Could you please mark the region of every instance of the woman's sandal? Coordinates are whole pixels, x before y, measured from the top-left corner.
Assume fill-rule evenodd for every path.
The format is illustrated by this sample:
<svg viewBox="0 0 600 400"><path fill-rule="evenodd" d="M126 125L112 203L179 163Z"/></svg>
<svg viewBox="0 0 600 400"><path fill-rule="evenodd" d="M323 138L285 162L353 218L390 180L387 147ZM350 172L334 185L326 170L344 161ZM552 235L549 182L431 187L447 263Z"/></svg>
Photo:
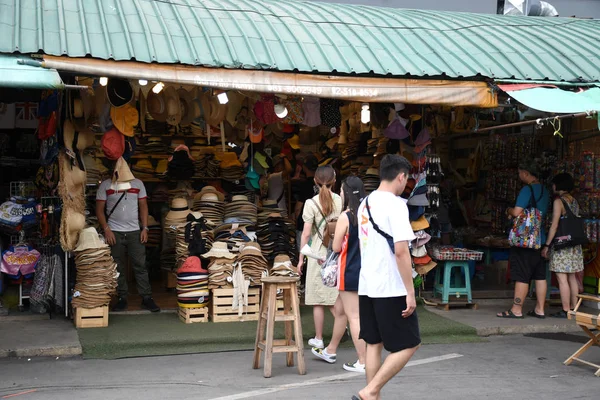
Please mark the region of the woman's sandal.
<svg viewBox="0 0 600 400"><path fill-rule="evenodd" d="M514 314L511 310L508 310L501 313L502 314L497 314L497 317L501 318L518 319L524 319L524 316L518 316Z"/></svg>
<svg viewBox="0 0 600 400"><path fill-rule="evenodd" d="M532 310L528 312L527 311L527 315L531 317L534 317L540 319L544 319L547 317L543 314L538 314L534 311L536 310Z"/></svg>

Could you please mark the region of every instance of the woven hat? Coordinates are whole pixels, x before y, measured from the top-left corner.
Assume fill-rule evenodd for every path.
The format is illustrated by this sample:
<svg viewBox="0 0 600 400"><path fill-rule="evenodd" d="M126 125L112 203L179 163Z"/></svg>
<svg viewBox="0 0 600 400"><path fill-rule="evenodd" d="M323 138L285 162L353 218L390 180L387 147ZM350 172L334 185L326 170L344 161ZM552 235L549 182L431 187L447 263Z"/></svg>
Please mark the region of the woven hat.
<svg viewBox="0 0 600 400"><path fill-rule="evenodd" d="M207 197L205 200L204 196L208 194L213 194L217 196L218 201L224 201L224 197L223 193L219 192L215 187L211 186L206 186L201 189L201 191L196 194L194 198L195 200L210 201Z"/></svg>
<svg viewBox="0 0 600 400"><path fill-rule="evenodd" d="M72 251L77 244L79 233L85 226L85 215L81 213L66 209L63 209L61 220L60 233L60 239L63 250L68 251Z"/></svg>
<svg viewBox="0 0 600 400"><path fill-rule="evenodd" d="M129 182L135 179L135 178L130 169L126 161L122 157L117 160L113 174L112 178L113 182Z"/></svg>
<svg viewBox="0 0 600 400"><path fill-rule="evenodd" d="M182 88L181 88L176 91L179 97L181 112L182 116L179 125L182 126L187 126L191 124L195 117L195 111L193 94Z"/></svg>
<svg viewBox="0 0 600 400"><path fill-rule="evenodd" d="M94 227L89 227L81 230L77 244L77 247L73 250L77 252L92 249L106 248L110 247L102 241Z"/></svg>
<svg viewBox="0 0 600 400"><path fill-rule="evenodd" d="M66 119L63 126L63 136L64 144L66 148L72 151L74 150L73 143L75 136L76 131L74 126L72 122ZM95 140L95 136L92 132L88 131L83 131L78 133L77 140L75 144L77 150L82 151L90 146L94 145Z"/></svg>
<svg viewBox="0 0 600 400"><path fill-rule="evenodd" d="M164 89L165 102L167 115L166 122L171 125L179 125L182 119L182 111L178 93L176 89L172 86L168 86L168 87Z"/></svg>
<svg viewBox="0 0 600 400"><path fill-rule="evenodd" d="M213 257L215 258L219 258L234 259L236 256L232 253L229 250L226 242L218 241L213 243L213 245L210 251L202 255L202 257L207 258Z"/></svg>
<svg viewBox="0 0 600 400"><path fill-rule="evenodd" d="M125 148L125 140L124 136L120 131L113 127L102 136L101 142L103 151L106 157L111 160L116 160L120 158L124 154Z"/></svg>
<svg viewBox="0 0 600 400"><path fill-rule="evenodd" d="M183 198L175 198L171 201L170 210L165 217L165 221L166 220L174 222L180 221L184 222L190 212L187 200Z"/></svg>
<svg viewBox="0 0 600 400"><path fill-rule="evenodd" d="M149 93L146 102L147 110L151 117L155 120L161 122L165 122L167 117L167 111L165 95L164 90L157 94L152 91Z"/></svg>
<svg viewBox="0 0 600 400"><path fill-rule="evenodd" d="M111 78L108 83L106 87L107 95L109 102L112 106L117 108L122 107L131 102L134 96L133 88L131 86L128 80Z"/></svg>
<svg viewBox="0 0 600 400"><path fill-rule="evenodd" d="M113 122L114 127L118 129L123 135L131 137L134 136L134 126L138 125L139 117L138 111L131 104L127 104L122 107L111 107L110 115Z"/></svg>

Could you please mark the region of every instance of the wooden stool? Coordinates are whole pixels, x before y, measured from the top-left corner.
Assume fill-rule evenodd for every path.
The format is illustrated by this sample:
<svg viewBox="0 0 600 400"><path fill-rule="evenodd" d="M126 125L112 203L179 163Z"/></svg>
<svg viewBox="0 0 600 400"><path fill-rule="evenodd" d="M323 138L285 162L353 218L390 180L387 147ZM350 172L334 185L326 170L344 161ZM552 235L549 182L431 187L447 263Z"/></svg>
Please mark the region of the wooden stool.
<svg viewBox="0 0 600 400"><path fill-rule="evenodd" d="M597 315L586 313L579 311L581 305L583 300L587 300L593 302L600 303L600 297L578 294L579 299L574 311L569 311L568 316L569 319L575 319L576 322L591 339L563 363L568 366L574 361L590 366L597 369L595 373L596 376L600 377L600 365L585 361L579 357L594 345L600 347L600 333L594 333L592 329L600 329L600 313Z"/></svg>
<svg viewBox="0 0 600 400"><path fill-rule="evenodd" d="M298 372L302 375L306 375L303 347L303 339L297 285L299 278L287 277L273 277L262 278L263 287L254 353L253 368L258 369L260 364L261 352L265 351L264 364L264 377L271 378L272 362L273 353L286 353L286 362L288 367L294 365L293 352L297 353ZM285 322L285 340L274 340L274 328L275 322ZM284 306L283 311L277 312L277 290L283 290ZM292 331L295 335L292 341ZM265 337L265 327L266 329L266 340Z"/></svg>

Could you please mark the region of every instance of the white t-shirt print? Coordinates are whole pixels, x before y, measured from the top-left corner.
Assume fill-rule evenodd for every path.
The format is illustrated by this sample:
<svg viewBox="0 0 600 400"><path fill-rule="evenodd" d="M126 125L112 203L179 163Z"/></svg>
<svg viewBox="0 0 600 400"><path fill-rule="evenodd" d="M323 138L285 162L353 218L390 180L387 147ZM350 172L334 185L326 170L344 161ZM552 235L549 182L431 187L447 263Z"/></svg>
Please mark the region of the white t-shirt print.
<svg viewBox="0 0 600 400"><path fill-rule="evenodd" d="M364 199L359 208L359 237L361 252L361 269L359 283L358 294L374 298L385 298L406 296L407 292L398 269L395 256L392 252L386 239L374 229L369 220L369 217ZM392 236L395 243L405 241L409 242L416 239L410 224L407 205L398 197L391 193L377 190L368 196L371 214L374 221L382 231Z"/></svg>

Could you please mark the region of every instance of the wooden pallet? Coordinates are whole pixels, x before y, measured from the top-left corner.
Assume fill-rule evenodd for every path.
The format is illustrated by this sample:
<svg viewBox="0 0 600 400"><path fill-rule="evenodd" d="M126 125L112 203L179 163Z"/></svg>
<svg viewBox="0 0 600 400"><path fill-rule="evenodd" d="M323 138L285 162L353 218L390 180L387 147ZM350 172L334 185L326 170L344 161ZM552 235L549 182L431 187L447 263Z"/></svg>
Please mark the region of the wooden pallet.
<svg viewBox="0 0 600 400"><path fill-rule="evenodd" d="M478 309L478 304L473 302L470 303L466 301L451 300L447 303L441 303L441 299L433 298L423 298L425 305L429 306L433 306L445 311L449 311L451 307L452 308L465 307L469 309L476 310Z"/></svg>
<svg viewBox="0 0 600 400"><path fill-rule="evenodd" d="M76 328L89 328L108 327L108 306L101 306L103 307L90 308L74 308L74 321Z"/></svg>
<svg viewBox="0 0 600 400"><path fill-rule="evenodd" d="M181 321L187 324L196 323L201 323L208 322L208 307L204 307L202 308L179 308L178 314Z"/></svg>
<svg viewBox="0 0 600 400"><path fill-rule="evenodd" d="M225 322L257 321L259 316L260 302L260 288L250 288L248 298L248 306L244 307L242 316L238 316L238 309L233 310L232 308L234 289L213 289L212 292L210 310L210 317L212 321L216 323Z"/></svg>

